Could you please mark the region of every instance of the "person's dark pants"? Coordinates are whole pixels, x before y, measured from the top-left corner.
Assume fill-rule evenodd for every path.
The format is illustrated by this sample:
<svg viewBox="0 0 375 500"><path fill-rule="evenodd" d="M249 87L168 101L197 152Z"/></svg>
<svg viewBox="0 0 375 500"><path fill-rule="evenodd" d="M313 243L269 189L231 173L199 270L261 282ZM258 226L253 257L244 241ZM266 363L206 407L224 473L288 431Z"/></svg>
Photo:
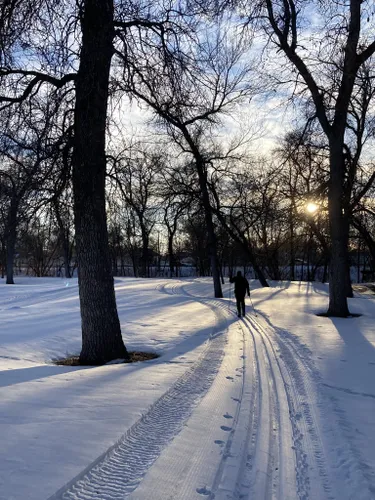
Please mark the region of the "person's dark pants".
<svg viewBox="0 0 375 500"><path fill-rule="evenodd" d="M245 315L245 296L243 295L240 296L236 296L236 304L237 308L238 316L241 316L241 312L244 317Z"/></svg>

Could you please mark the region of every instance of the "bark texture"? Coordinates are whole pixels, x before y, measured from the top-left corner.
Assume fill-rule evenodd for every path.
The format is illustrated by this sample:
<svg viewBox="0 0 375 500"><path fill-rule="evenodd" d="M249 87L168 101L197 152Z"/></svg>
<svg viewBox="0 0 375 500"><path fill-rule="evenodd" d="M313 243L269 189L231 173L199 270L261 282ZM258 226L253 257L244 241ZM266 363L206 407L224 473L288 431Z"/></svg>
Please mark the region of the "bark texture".
<svg viewBox="0 0 375 500"><path fill-rule="evenodd" d="M105 207L105 176L106 172L105 139L109 76L111 60L113 52L113 2L109 0L85 0L82 21L82 45L79 70L76 81L76 95L73 164L74 207L79 286L82 326L82 349L79 360L83 364L101 364L114 359L127 357L127 352L122 338L115 297L113 276L112 276Z"/></svg>
<svg viewBox="0 0 375 500"><path fill-rule="evenodd" d="M339 317L347 317L349 313L347 301L348 247L348 224L345 218L342 201L343 199L343 178L344 172L342 148L340 142L337 146L330 144L330 170L331 176L329 190L329 218L331 242L330 256L329 285L329 307L327 313L329 315Z"/></svg>

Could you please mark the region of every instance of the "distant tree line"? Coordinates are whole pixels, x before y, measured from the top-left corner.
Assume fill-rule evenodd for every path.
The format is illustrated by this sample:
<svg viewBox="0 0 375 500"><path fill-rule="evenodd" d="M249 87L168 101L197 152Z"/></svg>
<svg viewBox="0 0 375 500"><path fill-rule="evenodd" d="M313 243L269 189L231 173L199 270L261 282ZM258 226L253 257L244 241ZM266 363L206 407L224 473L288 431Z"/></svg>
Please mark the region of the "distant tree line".
<svg viewBox="0 0 375 500"><path fill-rule="evenodd" d="M258 277L257 270L262 273L263 279L283 280L327 281L330 260L326 178L327 159L321 145L314 143L314 137L301 136L299 130L288 134L273 152L273 159L257 158L245 152L235 158L216 160L210 171L210 203L217 242L218 266L220 277L242 266L253 277ZM185 275L212 276L206 225L198 191L191 190L194 180L191 165L180 165L166 143L164 149L152 144L133 143L107 156L107 213L109 249L113 276L153 277L157 276L176 277ZM78 270L74 240L73 203L70 184L55 186L47 193L44 182L21 195L16 218L11 222L6 217L12 205L12 192L5 182L0 196L2 247L1 261L2 273L11 283L14 272L37 276L58 276L70 278ZM371 205L374 195L372 186L353 212L350 234L349 266L357 269L355 277L359 282L373 279L375 271L374 219L371 215ZM356 193L362 189L371 177L371 165L362 171L362 178L355 187ZM7 223L17 235L6 240Z"/></svg>

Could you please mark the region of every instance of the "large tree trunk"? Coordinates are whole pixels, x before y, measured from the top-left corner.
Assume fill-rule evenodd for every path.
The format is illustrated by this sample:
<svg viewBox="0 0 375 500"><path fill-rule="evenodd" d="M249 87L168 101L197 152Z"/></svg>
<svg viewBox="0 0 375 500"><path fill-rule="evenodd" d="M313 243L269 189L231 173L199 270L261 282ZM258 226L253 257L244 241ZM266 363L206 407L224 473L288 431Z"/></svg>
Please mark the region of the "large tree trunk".
<svg viewBox="0 0 375 500"><path fill-rule="evenodd" d="M79 290L82 325L82 348L80 356L80 363L94 365L104 363L114 359L127 357L127 352L122 338L116 303L109 248L105 206L105 176L106 172L105 141L109 74L113 48L113 2L109 0L85 0L82 24L82 45L79 69L76 82L76 96L74 134L73 173L74 204Z"/></svg>
<svg viewBox="0 0 375 500"><path fill-rule="evenodd" d="M196 163L199 180L202 199L205 215L205 219L207 230L207 234L210 258L214 287L214 294L215 298L223 298L223 294L221 285L219 267L219 263L217 253L217 243L212 216L212 212L207 185L206 173L204 167L204 165L201 159L196 159Z"/></svg>
<svg viewBox="0 0 375 500"><path fill-rule="evenodd" d="M329 197L329 219L331 240L329 290L329 306L327 314L330 316L341 317L347 317L349 314L347 299L348 231L348 221L343 209L343 179L344 173L342 142L338 140L339 144L330 144L330 174Z"/></svg>

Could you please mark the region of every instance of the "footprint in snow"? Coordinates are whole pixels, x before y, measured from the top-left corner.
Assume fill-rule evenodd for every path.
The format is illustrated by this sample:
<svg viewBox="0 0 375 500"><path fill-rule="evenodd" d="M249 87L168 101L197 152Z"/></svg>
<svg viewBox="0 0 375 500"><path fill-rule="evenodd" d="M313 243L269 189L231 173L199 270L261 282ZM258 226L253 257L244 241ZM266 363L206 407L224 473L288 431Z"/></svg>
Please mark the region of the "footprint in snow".
<svg viewBox="0 0 375 500"><path fill-rule="evenodd" d="M220 427L222 430L228 432L232 430L232 429L231 427L225 426L224 425Z"/></svg>
<svg viewBox="0 0 375 500"><path fill-rule="evenodd" d="M233 380L233 377L229 376L227 376L226 379L231 380Z"/></svg>
<svg viewBox="0 0 375 500"><path fill-rule="evenodd" d="M241 399L240 399L233 397L231 399L236 402L241 402Z"/></svg>
<svg viewBox="0 0 375 500"><path fill-rule="evenodd" d="M214 443L219 445L222 446L224 445L224 441L220 440L215 440Z"/></svg>
<svg viewBox="0 0 375 500"><path fill-rule="evenodd" d="M209 490L205 487L202 488L198 488L197 487L196 492L199 494L207 496L211 495L211 491Z"/></svg>

